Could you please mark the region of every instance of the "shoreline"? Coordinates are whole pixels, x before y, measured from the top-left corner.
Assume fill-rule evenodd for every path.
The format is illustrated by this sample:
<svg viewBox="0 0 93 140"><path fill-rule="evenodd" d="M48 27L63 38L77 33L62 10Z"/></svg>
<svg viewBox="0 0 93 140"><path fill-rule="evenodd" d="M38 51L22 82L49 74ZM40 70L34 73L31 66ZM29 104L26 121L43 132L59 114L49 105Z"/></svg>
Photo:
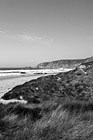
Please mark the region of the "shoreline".
<svg viewBox="0 0 93 140"><path fill-rule="evenodd" d="M35 76L33 77L38 76L46 76L44 74L40 75L42 74L38 75L40 74L30 75L32 74L28 75L19 75L13 76L15 75L11 76L2 76L1 75L0 80L7 80L11 79L9 80L13 79L25 77L31 77ZM46 73L46 75L47 75L47 74Z"/></svg>
<svg viewBox="0 0 93 140"><path fill-rule="evenodd" d="M8 76L3 78L4 77L1 78L0 76L0 98L6 93L12 89L16 86L23 84L26 82L28 82L34 79L36 79L40 77L51 75L53 74L37 74L33 75L29 74L31 75L23 75L17 76L19 75L15 76L10 76L12 77Z"/></svg>

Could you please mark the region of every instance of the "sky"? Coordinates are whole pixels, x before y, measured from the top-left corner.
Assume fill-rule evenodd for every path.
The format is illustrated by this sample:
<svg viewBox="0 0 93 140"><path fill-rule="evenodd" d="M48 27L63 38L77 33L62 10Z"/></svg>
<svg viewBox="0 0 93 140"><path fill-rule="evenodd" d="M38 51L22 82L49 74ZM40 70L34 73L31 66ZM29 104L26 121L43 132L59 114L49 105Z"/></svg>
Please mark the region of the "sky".
<svg viewBox="0 0 93 140"><path fill-rule="evenodd" d="M33 66L33 67L42 62L52 61L56 60L65 59L85 58L93 56L93 0L0 0L0 67L16 67Z"/></svg>

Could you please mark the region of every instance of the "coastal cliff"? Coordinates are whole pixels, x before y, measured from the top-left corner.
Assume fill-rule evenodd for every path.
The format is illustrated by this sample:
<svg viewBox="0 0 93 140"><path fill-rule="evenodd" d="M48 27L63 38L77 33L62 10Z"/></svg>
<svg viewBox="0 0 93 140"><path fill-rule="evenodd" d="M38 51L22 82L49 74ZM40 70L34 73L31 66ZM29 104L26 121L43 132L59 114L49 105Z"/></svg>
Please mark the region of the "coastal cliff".
<svg viewBox="0 0 93 140"><path fill-rule="evenodd" d="M44 62L37 65L37 68L50 68L48 69L57 68L73 68L79 65L84 62L91 61L93 58L93 57L88 57L90 58L80 59L71 59L59 60L48 62Z"/></svg>

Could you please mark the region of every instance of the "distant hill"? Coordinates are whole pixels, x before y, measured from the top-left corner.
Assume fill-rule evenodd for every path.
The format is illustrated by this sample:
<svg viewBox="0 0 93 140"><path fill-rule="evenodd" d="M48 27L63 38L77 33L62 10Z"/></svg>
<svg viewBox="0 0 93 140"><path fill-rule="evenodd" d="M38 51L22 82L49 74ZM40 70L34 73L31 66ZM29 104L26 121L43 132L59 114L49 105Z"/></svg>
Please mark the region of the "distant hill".
<svg viewBox="0 0 93 140"><path fill-rule="evenodd" d="M89 57L91 58L81 59L71 59L59 60L48 62L44 62L37 65L37 68L51 68L49 69L56 68L73 68L79 65L84 62L92 61L93 59L93 57Z"/></svg>

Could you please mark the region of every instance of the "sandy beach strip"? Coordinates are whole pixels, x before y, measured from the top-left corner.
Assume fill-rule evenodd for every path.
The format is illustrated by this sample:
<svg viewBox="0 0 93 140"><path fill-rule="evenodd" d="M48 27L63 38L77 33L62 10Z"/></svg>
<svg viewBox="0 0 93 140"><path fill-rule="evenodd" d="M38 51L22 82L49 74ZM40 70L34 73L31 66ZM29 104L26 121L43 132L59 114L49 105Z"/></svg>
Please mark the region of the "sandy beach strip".
<svg viewBox="0 0 93 140"><path fill-rule="evenodd" d="M47 76L45 75L41 75L43 74L39 75L28 75L16 76L12 76L0 77L0 97L4 94L10 90L14 87L18 85L22 84L31 80L36 79L42 76Z"/></svg>

